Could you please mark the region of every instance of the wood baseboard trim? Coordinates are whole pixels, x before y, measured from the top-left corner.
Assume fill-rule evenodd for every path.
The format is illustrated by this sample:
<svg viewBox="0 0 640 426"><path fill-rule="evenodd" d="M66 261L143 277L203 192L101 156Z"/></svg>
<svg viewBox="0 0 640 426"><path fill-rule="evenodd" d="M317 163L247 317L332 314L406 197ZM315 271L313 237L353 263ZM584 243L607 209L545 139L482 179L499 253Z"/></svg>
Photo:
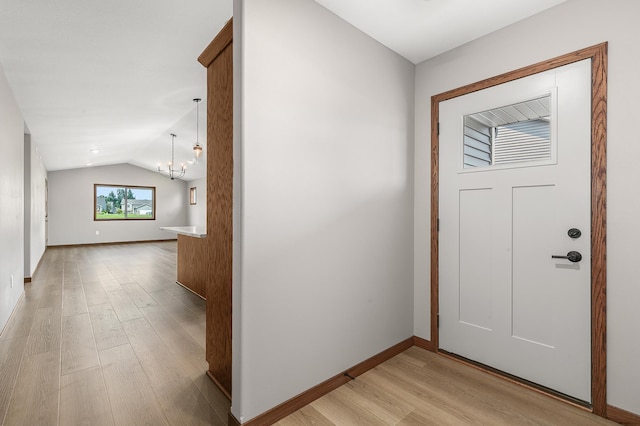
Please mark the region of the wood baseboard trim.
<svg viewBox="0 0 640 426"><path fill-rule="evenodd" d="M620 424L626 426L640 426L640 415L633 413L611 405L607 405L607 418L612 421Z"/></svg>
<svg viewBox="0 0 640 426"><path fill-rule="evenodd" d="M242 426L242 425L235 417L231 412L229 412L228 419L228 426Z"/></svg>
<svg viewBox="0 0 640 426"><path fill-rule="evenodd" d="M356 377L397 355L414 345L414 338L409 338L379 353L335 376L290 399L258 416L244 423L240 423L230 412L228 425L233 426L259 426L270 425L280 420L339 387Z"/></svg>
<svg viewBox="0 0 640 426"><path fill-rule="evenodd" d="M436 352L435 347L435 346L432 341L428 340L415 336L413 336L413 344L418 347L427 350L431 352Z"/></svg>
<svg viewBox="0 0 640 426"><path fill-rule="evenodd" d="M432 352L437 352L432 341L414 336L386 350L327 380L243 424L229 411L228 418L228 426L249 426L270 425L280 420L346 383L358 376L402 352L413 345ZM438 352L440 355L480 370L499 378L516 384L586 411L591 411L587 407L556 396L540 389L510 378L446 353ZM607 405L606 418L624 426L640 426L640 415L625 410L611 405ZM217 385L217 383L207 370L207 374Z"/></svg>
<svg viewBox="0 0 640 426"><path fill-rule="evenodd" d="M206 300L206 298L196 292L180 282L181 281L176 281L176 284L180 285L180 286L189 291L203 300L207 301Z"/></svg>
<svg viewBox="0 0 640 426"><path fill-rule="evenodd" d="M232 401L231 395L229 393L219 382L212 374L209 370L208 371L207 369L206 374L214 383L229 401Z"/></svg>
<svg viewBox="0 0 640 426"><path fill-rule="evenodd" d="M47 248L68 248L85 247L105 245L135 244L148 243L153 243L166 242L177 241L177 237L175 238L152 240L128 241L103 242L93 243L89 243L61 245L48 245Z"/></svg>
<svg viewBox="0 0 640 426"><path fill-rule="evenodd" d="M362 362L347 370L345 373L354 378L379 365L413 346L413 338L409 338L385 350Z"/></svg>
<svg viewBox="0 0 640 426"><path fill-rule="evenodd" d="M31 283L32 281L32 277L25 277L24 280L24 284Z"/></svg>

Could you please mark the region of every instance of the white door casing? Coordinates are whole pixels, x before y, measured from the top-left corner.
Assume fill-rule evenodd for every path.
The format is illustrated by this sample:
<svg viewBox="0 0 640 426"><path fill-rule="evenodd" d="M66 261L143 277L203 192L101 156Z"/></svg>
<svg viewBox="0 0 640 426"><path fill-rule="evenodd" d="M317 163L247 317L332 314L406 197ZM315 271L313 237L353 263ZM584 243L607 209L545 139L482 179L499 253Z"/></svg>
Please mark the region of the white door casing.
<svg viewBox="0 0 640 426"><path fill-rule="evenodd" d="M439 168L439 311L440 317L439 348L473 360L587 402L591 402L591 267L590 263L591 189L591 60L578 62L448 100L440 103ZM462 169L462 141L463 119L465 115L538 98L551 94L552 120L552 158L548 161L515 164L474 169ZM582 261L573 263L565 259L552 259L551 255L565 255L570 251L579 251L583 257ZM578 239L567 236L569 228L579 228L583 234Z"/></svg>

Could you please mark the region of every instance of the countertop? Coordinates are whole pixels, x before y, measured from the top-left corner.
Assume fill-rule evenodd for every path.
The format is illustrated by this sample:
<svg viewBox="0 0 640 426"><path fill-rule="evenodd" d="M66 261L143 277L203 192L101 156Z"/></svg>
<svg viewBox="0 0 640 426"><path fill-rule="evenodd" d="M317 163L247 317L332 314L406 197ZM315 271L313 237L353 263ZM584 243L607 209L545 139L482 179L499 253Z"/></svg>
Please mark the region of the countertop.
<svg viewBox="0 0 640 426"><path fill-rule="evenodd" d="M206 238L206 228L199 226L175 226L173 227L160 227L161 230L178 234L185 235L197 238Z"/></svg>

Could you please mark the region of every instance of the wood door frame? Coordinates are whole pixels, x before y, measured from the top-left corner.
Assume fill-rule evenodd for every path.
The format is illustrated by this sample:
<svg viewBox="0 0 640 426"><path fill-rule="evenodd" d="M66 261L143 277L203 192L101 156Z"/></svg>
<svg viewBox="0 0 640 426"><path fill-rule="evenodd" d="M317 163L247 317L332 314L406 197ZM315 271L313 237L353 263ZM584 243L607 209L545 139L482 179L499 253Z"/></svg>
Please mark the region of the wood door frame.
<svg viewBox="0 0 640 426"><path fill-rule="evenodd" d="M591 340L591 380L592 412L603 417L607 417L606 378L606 168L607 82L607 42L567 54L432 96L431 101L431 277L431 341L435 351L439 352L438 314L439 310L439 246L438 223L439 201L439 103L453 98L586 59L591 59L592 69L591 156Z"/></svg>

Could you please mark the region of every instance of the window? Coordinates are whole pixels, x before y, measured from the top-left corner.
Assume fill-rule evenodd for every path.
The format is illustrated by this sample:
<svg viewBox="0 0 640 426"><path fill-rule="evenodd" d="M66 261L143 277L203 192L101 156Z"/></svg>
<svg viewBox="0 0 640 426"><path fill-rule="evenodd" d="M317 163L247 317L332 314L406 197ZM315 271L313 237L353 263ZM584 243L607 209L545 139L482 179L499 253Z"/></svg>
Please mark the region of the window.
<svg viewBox="0 0 640 426"><path fill-rule="evenodd" d="M190 190L190 205L196 205L197 203L197 187L191 187Z"/></svg>
<svg viewBox="0 0 640 426"><path fill-rule="evenodd" d="M94 184L94 220L155 220L155 187L148 187L117 185L110 185Z"/></svg>
<svg viewBox="0 0 640 426"><path fill-rule="evenodd" d="M505 165L527 162L543 162L552 160L551 115L551 94L543 97L515 104L464 116L463 157L463 165L464 169Z"/></svg>

